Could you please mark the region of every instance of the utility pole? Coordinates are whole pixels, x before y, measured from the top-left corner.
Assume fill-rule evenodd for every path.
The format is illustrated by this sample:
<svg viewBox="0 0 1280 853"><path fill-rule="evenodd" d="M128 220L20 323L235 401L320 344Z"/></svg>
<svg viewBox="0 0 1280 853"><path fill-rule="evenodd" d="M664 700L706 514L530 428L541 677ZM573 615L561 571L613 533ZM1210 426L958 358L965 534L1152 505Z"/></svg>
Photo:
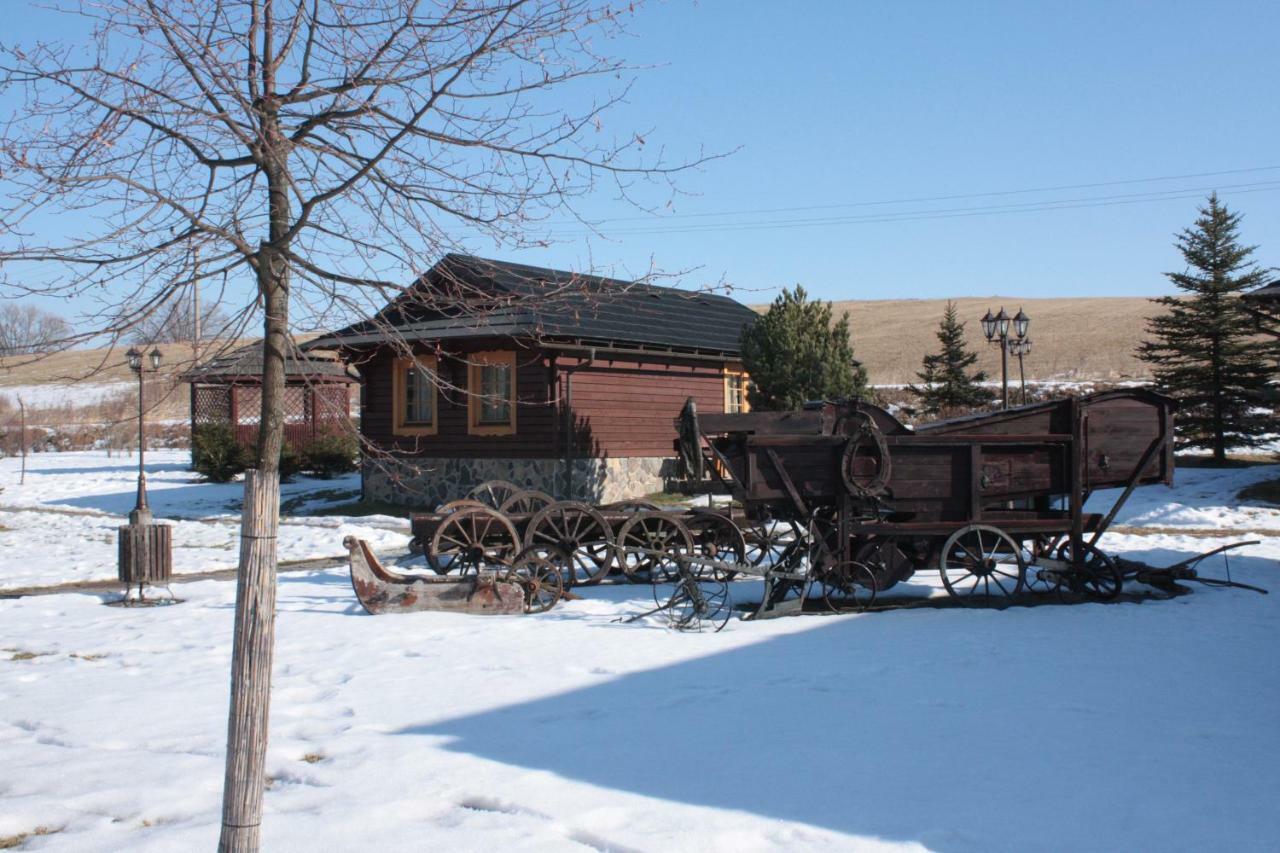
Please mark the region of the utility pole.
<svg viewBox="0 0 1280 853"><path fill-rule="evenodd" d="M192 273L193 327L192 347L193 351L193 368L199 364L199 353L202 336L201 319L199 267L199 258L200 248L198 244L193 249L193 269Z"/></svg>

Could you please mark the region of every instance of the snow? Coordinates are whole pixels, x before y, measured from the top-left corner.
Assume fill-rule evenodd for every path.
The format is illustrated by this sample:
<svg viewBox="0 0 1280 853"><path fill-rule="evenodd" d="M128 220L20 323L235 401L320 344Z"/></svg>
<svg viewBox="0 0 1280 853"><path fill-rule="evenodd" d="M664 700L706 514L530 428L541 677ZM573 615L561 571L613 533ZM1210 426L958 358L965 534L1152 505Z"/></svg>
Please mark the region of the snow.
<svg viewBox="0 0 1280 853"><path fill-rule="evenodd" d="M72 399L77 406L93 405L114 396L133 391L136 387L136 383L128 381L105 382L45 383L30 385L14 385L0 387L0 397L6 398L15 407L19 396L28 408L46 408L65 406Z"/></svg>
<svg viewBox="0 0 1280 853"><path fill-rule="evenodd" d="M0 459L0 589L116 577L117 531L136 502L137 457L96 451L33 454L28 457L25 484L20 486L20 458ZM148 500L157 520L173 523L174 570L177 574L235 567L238 558L239 508L244 485L203 483L189 468L189 450L150 450L146 455ZM342 538L348 534L362 537L378 549L403 548L408 536L408 520L386 516L294 516L284 517L278 545L280 560L288 561L340 555ZM323 496L339 504L359 497L359 475L324 481L306 477L282 485L282 501L304 501L309 494Z"/></svg>
<svg viewBox="0 0 1280 853"><path fill-rule="evenodd" d="M368 617L356 603L344 569L281 575L263 849L276 851L414 850L839 851L1275 850L1280 847L1280 730L1273 724L1280 709L1280 596L1204 588L1174 600L994 610L935 609L730 623L721 634L679 634L650 618L629 626L612 620L651 607L647 588L599 586L539 617L474 617L436 613ZM106 595L70 593L0 600L0 838L47 826L22 849L58 851L182 851L214 847L219 825L234 582L204 580L174 586L184 603L154 610L102 607ZM1140 488L1120 522L1137 531L1107 535L1105 549L1162 565L1232 540L1245 522L1264 543L1232 553L1233 578L1279 589L1277 511L1233 501L1241 485L1280 475L1280 465L1244 469L1179 471L1177 489ZM18 500L25 531L67 509L119 514L133 504L130 460L72 454L39 458L41 486L17 489L12 459L0 462L5 506ZM176 544L201 530L220 538L237 487L194 484L175 454L155 457L153 504L179 521ZM336 553L342 535L374 519L289 518L281 547ZM114 546L93 542L121 519L97 514L103 528L66 526L43 547L114 555ZM38 547L15 553L4 539L4 574L44 559ZM402 549L405 533L376 528L385 549ZM350 486L300 480L289 494ZM759 594L758 582L734 583L739 601ZM199 553L231 562L235 555L201 543ZM918 576L912 586L937 587L935 578ZM1202 568L1221 575L1221 559ZM93 574L87 558L76 576Z"/></svg>

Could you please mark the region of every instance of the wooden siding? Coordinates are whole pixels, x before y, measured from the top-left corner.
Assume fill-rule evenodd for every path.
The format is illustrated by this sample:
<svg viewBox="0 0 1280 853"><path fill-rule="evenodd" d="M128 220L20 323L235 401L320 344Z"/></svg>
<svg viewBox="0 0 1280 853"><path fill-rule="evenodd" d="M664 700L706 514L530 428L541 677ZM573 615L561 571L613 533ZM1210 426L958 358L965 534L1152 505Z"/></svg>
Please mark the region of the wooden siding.
<svg viewBox="0 0 1280 853"><path fill-rule="evenodd" d="M557 414L554 399L550 393L552 372L542 354L526 350L516 350L517 433L513 435L469 435L467 394L441 387L437 396L437 434L424 436L397 436L393 434L393 352L384 349L358 365L363 377L362 430L365 437L380 447L427 457L454 457L545 458L557 454ZM467 363L445 355L439 359L439 371L444 383L466 384ZM491 342L477 349L493 350L502 345Z"/></svg>
<svg viewBox="0 0 1280 853"><path fill-rule="evenodd" d="M601 356L588 366L585 358L525 349L516 349L517 433L497 436L469 434L467 395L441 387L437 397L438 433L424 436L397 436L393 434L393 364L396 354L385 348L356 363L363 377L362 430L365 437L380 447L426 457L519 458L563 458L565 451L563 401L567 378L572 372L574 458L674 457L675 420L688 397L694 397L701 413L722 413L725 405L723 367L720 363L661 356L619 359ZM444 383L466 383L466 364L447 353L440 356L439 371ZM501 342L473 341L470 352L513 348L510 341Z"/></svg>
<svg viewBox="0 0 1280 853"><path fill-rule="evenodd" d="M687 398L693 396L700 412L720 413L724 411L723 365L713 362L683 361L674 358L642 361L598 358L594 363L573 374L572 399L576 437L575 457L673 457L676 434L674 422ZM557 364L562 385L566 370L582 363L578 360L561 358Z"/></svg>

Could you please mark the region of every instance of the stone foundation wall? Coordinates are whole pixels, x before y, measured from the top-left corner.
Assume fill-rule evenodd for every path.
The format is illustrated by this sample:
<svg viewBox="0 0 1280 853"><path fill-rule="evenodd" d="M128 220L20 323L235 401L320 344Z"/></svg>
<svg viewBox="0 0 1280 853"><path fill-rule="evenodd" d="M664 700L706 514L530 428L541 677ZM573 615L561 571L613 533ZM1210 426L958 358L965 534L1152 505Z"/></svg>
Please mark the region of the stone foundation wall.
<svg viewBox="0 0 1280 853"><path fill-rule="evenodd" d="M526 488L541 490L559 499L565 499L564 460L552 459L417 458L410 460L366 460L363 472L364 496L366 500L422 507L434 507L444 502L463 497L469 489L487 480L506 480ZM573 499L593 503L607 503L661 491L676 468L676 460L664 457L574 459Z"/></svg>

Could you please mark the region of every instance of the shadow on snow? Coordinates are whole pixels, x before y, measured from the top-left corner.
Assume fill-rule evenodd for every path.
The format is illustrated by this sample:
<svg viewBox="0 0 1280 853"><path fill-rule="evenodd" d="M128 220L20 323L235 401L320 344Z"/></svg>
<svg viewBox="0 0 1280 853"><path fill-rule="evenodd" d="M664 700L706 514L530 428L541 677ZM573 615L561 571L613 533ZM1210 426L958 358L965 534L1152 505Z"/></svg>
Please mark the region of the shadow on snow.
<svg viewBox="0 0 1280 853"><path fill-rule="evenodd" d="M1213 847L1223 824L1234 823L1237 837L1276 839L1280 831L1268 793L1280 789L1280 738L1268 722L1279 707L1274 656L1252 653L1239 642L1258 639L1245 628L1234 630L1236 613L1255 625L1268 597L1197 587L1194 595L1137 609L1126 604L869 614L860 618L813 618L813 628L694 659L628 674L597 685L469 716L404 728L395 734L447 736L447 749L663 800L748 812L862 836L921 843L936 850L1155 849ZM1261 578L1272 561L1236 556L1232 569ZM1187 555L1164 550L1132 554L1163 565ZM1256 692L1244 709L1227 707L1243 688ZM1187 606L1217 608L1194 621ZM753 624L733 622L730 631L751 631ZM700 635L672 638L697 645Z"/></svg>

